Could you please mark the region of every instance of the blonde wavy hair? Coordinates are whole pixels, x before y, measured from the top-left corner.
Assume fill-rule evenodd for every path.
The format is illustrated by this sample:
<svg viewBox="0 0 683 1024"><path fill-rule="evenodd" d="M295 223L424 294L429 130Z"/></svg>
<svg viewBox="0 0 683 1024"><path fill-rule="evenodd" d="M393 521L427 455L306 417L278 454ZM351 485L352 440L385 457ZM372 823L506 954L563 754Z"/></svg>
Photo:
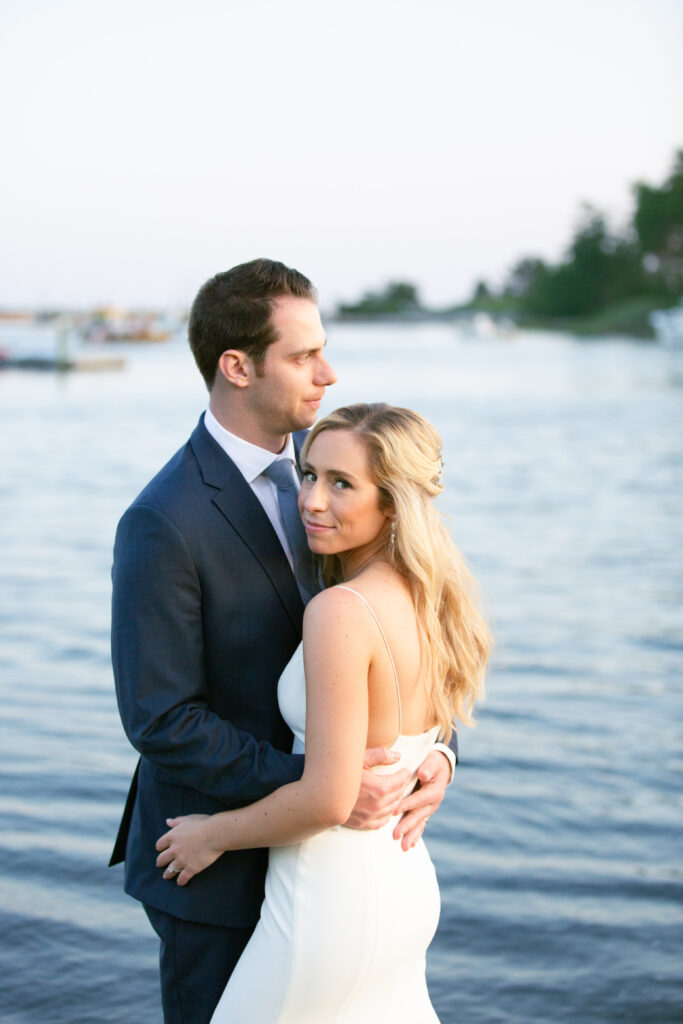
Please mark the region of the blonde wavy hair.
<svg viewBox="0 0 683 1024"><path fill-rule="evenodd" d="M429 704L446 740L450 739L455 720L472 727L474 704L483 698L485 669L492 647L492 639L476 599L474 580L444 525L442 515L434 506L433 499L443 491L441 439L435 427L414 411L381 403L367 404L360 403L338 409L320 421L309 433L302 451L302 462L315 439L326 430L347 430L358 436L365 444L370 474L380 492L380 509L393 509L393 541L388 534L385 559L409 581L416 613ZM322 577L328 587L343 580L337 555L322 556Z"/></svg>

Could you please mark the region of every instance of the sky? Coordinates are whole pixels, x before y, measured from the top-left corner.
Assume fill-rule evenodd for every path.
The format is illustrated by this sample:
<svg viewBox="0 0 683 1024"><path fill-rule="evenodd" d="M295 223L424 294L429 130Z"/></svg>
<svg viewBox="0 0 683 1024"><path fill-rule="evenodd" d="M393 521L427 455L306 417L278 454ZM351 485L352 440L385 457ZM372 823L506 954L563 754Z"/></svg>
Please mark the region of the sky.
<svg viewBox="0 0 683 1024"><path fill-rule="evenodd" d="M628 222L634 181L662 184L683 141L683 1L673 0L351 0L335 4L321 0L78 0L7 0L0 8L0 86L4 143L0 171L0 307L81 307L97 304L186 306L211 274L260 255L282 260L312 277L325 310L398 279L415 283L426 304L443 305L468 299L478 278L497 286L522 255L560 258L586 200L606 213L616 228Z"/></svg>

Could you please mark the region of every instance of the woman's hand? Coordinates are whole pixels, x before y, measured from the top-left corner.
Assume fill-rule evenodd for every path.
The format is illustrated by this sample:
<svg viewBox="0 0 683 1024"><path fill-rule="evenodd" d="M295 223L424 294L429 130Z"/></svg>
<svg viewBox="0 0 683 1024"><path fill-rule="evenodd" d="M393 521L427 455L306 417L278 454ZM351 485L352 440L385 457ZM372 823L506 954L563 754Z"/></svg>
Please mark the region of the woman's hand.
<svg viewBox="0 0 683 1024"><path fill-rule="evenodd" d="M165 820L171 829L159 838L155 844L159 854L156 861L157 867L165 869L163 877L168 880L175 880L179 886L185 886L190 879L213 863L225 851L216 847L210 836L210 815L193 814Z"/></svg>

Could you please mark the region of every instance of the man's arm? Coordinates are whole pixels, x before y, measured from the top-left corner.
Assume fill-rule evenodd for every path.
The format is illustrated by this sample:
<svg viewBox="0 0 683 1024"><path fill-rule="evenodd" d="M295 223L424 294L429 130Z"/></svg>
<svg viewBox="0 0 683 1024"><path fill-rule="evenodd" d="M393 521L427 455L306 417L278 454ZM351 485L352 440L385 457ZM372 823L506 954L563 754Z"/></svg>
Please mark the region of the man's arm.
<svg viewBox="0 0 683 1024"><path fill-rule="evenodd" d="M411 849L422 835L428 819L440 806L446 789L452 780L457 760L458 748L457 735L454 729L448 745L437 743L418 770L418 782L412 793L402 800L403 776L374 774L370 769L375 765L392 763L399 756L386 748L374 748L366 751L361 791L347 826L359 829L374 829L382 827L393 814L402 813L394 831L394 838L402 842L403 850Z"/></svg>
<svg viewBox="0 0 683 1024"><path fill-rule="evenodd" d="M451 737L447 745L438 741L434 746L434 749L441 752L447 759L450 765L451 771L450 781L452 782L458 761L459 750L458 749L458 736L455 727L452 732Z"/></svg>
<svg viewBox="0 0 683 1024"><path fill-rule="evenodd" d="M278 787L299 778L303 769L303 756L285 754L207 709L201 582L187 546L179 531L160 511L148 506L135 506L123 516L116 537L113 572L112 654L118 701L124 728L132 746L161 769L171 782L205 793L233 806L258 800Z"/></svg>
<svg viewBox="0 0 683 1024"><path fill-rule="evenodd" d="M407 850L414 846L422 835L428 820L439 808L451 778L451 766L449 760L441 750L433 749L425 759L418 770L418 782L414 790L402 800L399 806L401 817L394 830L394 838L401 842L403 850Z"/></svg>

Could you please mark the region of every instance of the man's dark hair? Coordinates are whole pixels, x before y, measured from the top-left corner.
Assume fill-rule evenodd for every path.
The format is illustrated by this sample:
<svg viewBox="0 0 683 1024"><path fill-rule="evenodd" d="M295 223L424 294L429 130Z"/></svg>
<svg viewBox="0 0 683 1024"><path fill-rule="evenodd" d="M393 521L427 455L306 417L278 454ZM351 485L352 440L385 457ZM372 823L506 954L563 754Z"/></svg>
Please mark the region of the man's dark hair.
<svg viewBox="0 0 683 1024"><path fill-rule="evenodd" d="M204 284L194 300L189 316L189 342L197 365L209 389L213 386L221 353L229 349L237 349L246 353L253 361L258 373L263 364L268 346L276 340L276 332L271 322L271 314L275 298L291 296L317 302L317 296L312 283L301 273L278 262L266 259L256 259L216 275Z"/></svg>

